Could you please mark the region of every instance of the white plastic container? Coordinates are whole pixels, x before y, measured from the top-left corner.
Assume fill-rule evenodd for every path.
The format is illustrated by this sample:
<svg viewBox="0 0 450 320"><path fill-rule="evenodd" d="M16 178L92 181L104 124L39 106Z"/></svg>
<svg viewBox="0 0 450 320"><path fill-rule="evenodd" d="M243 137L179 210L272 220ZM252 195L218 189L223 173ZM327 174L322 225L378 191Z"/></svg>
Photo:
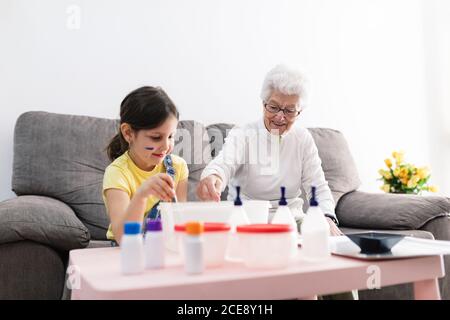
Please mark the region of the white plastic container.
<svg viewBox="0 0 450 320"><path fill-rule="evenodd" d="M292 251L293 239L291 235L292 229L290 225L262 224L252 224L254 225L238 226L237 230L243 249L243 261L247 268L266 268L270 269L275 268L284 268L288 266L292 258Z"/></svg>
<svg viewBox="0 0 450 320"><path fill-rule="evenodd" d="M144 241L145 261L145 269L154 269L163 268L165 263L165 250L162 229L161 221L159 220L151 221L149 220L146 225L147 225L146 230Z"/></svg>
<svg viewBox="0 0 450 320"><path fill-rule="evenodd" d="M202 223L198 222L191 222L186 224L186 231L183 237L183 252L185 253L184 260L184 268L186 273L192 275L199 274L203 273L204 269L204 246L202 234L203 232L203 227Z"/></svg>
<svg viewBox="0 0 450 320"><path fill-rule="evenodd" d="M199 221L207 223L229 223L234 206L233 201L224 201L220 202L180 202L176 203L162 202L159 205L161 216L165 247L171 251L175 252L179 252L178 239L178 235L174 230L174 226L178 224L183 224L190 221ZM249 200L243 202L243 206L248 216L250 223L262 221L267 224L269 213L270 201Z"/></svg>
<svg viewBox="0 0 450 320"><path fill-rule="evenodd" d="M330 257L331 255L329 240L330 236L330 227L326 219L315 198L315 189L313 186L312 197L310 202L310 206L304 219L301 225L301 234L303 239L302 244L302 255L305 260L314 261L321 261Z"/></svg>
<svg viewBox="0 0 450 320"><path fill-rule="evenodd" d="M124 225L124 233L122 237L120 245L121 255L121 270L124 275L138 274L144 271L144 251L143 238L141 232L141 224L137 222L126 222Z"/></svg>
<svg viewBox="0 0 450 320"><path fill-rule="evenodd" d="M225 261L225 256L229 240L230 230L231 228L229 224L223 223L203 223L203 251L205 267L209 268L222 266ZM186 224L175 225L175 233L177 234L178 246L182 259L185 260L185 253L183 245L183 240L186 230Z"/></svg>

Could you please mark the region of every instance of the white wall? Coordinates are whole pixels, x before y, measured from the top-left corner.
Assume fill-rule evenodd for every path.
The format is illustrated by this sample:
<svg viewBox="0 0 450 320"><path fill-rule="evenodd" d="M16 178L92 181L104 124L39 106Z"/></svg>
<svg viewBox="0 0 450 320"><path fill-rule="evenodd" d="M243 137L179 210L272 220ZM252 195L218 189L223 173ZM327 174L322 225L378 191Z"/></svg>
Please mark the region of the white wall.
<svg viewBox="0 0 450 320"><path fill-rule="evenodd" d="M37 110L113 118L117 117L121 100L131 90L143 84L163 86L179 107L182 119L195 119L206 124L217 122L243 123L260 116L259 92L262 80L268 69L280 62L295 65L303 69L309 78L311 89L308 109L299 121L308 126L332 127L343 131L349 142L363 181L362 190L378 190L377 172L386 157L395 149L405 149L408 159L418 164L430 164L437 151L431 148L435 118L428 110L431 87L427 79L438 76L429 73L428 54L423 45L430 38L425 32L434 33L433 28L426 28L429 14L445 2L429 7L422 0L269 0L261 1L159 0L155 1L57 0L36 1L28 0L0 0L0 200L11 197L12 139L15 120L24 111ZM81 8L81 28L73 30L66 26L70 15L66 11L71 4ZM433 162L433 172L443 170L445 162ZM450 193L448 184L445 191Z"/></svg>

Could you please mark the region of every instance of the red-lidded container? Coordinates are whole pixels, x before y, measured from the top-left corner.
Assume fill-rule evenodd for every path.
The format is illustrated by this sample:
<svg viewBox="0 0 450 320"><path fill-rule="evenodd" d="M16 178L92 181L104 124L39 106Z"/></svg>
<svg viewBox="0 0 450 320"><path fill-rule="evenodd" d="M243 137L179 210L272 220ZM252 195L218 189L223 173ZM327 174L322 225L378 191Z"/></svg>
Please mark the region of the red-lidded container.
<svg viewBox="0 0 450 320"><path fill-rule="evenodd" d="M292 246L295 245L292 235L292 226L285 224L253 224L251 225L243 225L237 227L237 232L239 236L239 241L242 243L244 263L248 268L283 268L288 266L292 256Z"/></svg>
<svg viewBox="0 0 450 320"><path fill-rule="evenodd" d="M218 267L223 265L228 244L231 226L226 223L203 223L203 253L205 265L207 267ZM178 246L182 257L184 260L183 236L186 236L186 224L175 225L174 229L178 239Z"/></svg>

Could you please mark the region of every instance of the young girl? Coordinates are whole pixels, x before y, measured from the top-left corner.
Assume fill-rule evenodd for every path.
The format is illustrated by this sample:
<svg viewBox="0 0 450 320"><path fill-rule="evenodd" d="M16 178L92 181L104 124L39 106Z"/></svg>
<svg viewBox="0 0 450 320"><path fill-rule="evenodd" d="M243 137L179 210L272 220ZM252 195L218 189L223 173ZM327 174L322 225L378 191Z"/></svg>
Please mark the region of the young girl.
<svg viewBox="0 0 450 320"><path fill-rule="evenodd" d="M108 156L113 162L106 168L103 183L103 197L111 223L107 233L107 238L120 244L125 221L135 221L145 225L144 220L150 215L154 219L155 206L161 201L171 201L175 199L186 202L188 170L186 162L182 158L170 154L174 146L174 137L178 122L179 114L174 104L168 96L161 88L147 87L142 87L128 94L122 102L120 109L120 126L118 134L112 139L107 149Z"/></svg>

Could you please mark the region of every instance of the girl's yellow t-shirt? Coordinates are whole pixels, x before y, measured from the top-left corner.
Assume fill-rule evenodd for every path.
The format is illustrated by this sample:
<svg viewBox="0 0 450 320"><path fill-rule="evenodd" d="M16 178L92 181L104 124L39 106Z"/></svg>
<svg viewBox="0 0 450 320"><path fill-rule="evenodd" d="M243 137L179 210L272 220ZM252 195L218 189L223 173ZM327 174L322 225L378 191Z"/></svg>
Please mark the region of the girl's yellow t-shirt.
<svg viewBox="0 0 450 320"><path fill-rule="evenodd" d="M105 205L106 205L105 191L109 189L117 189L125 191L131 199L134 195L141 184L149 178L159 173L165 173L166 171L163 163L158 164L152 171L144 171L137 166L130 157L128 151L121 156L114 160L105 170L103 182L103 190L102 194ZM171 155L175 176L174 182L176 188L179 182L188 178L189 173L187 165L184 159L175 155ZM147 201L147 204L145 218L151 209L160 199L154 196L150 196ZM114 240L114 236L110 224L107 233L107 239Z"/></svg>

